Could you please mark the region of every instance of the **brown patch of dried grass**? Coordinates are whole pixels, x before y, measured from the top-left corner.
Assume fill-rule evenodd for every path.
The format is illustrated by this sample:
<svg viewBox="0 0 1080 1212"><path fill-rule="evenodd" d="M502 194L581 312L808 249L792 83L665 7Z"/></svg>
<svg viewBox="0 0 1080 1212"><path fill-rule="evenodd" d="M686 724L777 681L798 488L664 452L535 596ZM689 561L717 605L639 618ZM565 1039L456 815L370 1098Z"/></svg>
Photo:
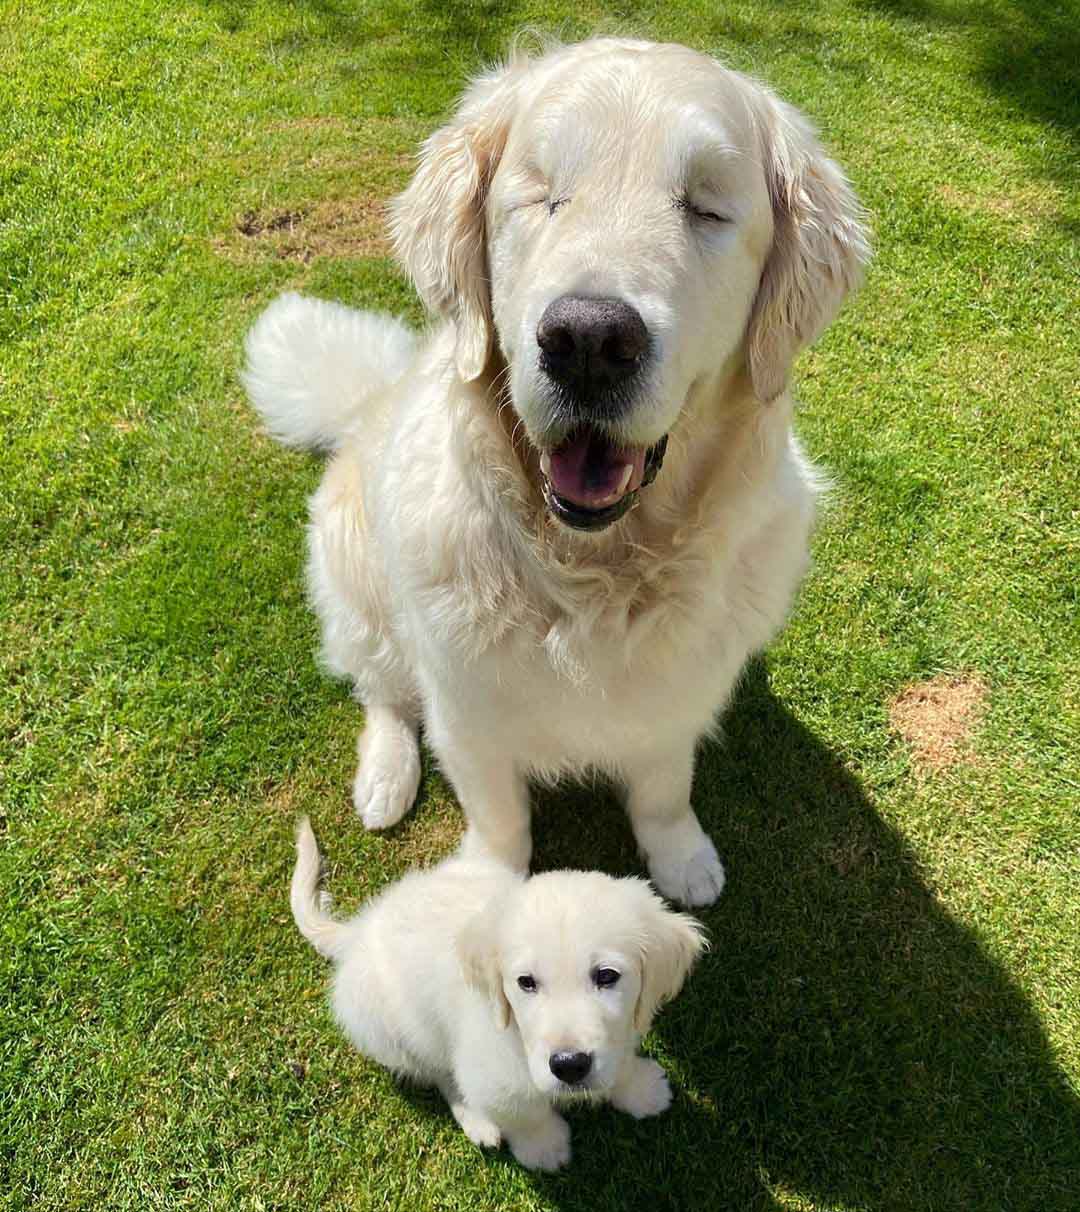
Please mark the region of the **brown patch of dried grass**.
<svg viewBox="0 0 1080 1212"><path fill-rule="evenodd" d="M953 766L964 759L971 736L983 714L988 689L982 677L975 673L938 676L909 686L900 691L889 705L889 724L911 748L916 769L921 773L930 773Z"/></svg>
<svg viewBox="0 0 1080 1212"><path fill-rule="evenodd" d="M235 263L248 264L256 260L273 258L307 264L318 257L353 258L389 256L390 247L385 230L384 202L368 197L361 197L321 201L306 209L284 210L263 213L248 211L238 219L234 231L213 241L212 245L218 254Z"/></svg>

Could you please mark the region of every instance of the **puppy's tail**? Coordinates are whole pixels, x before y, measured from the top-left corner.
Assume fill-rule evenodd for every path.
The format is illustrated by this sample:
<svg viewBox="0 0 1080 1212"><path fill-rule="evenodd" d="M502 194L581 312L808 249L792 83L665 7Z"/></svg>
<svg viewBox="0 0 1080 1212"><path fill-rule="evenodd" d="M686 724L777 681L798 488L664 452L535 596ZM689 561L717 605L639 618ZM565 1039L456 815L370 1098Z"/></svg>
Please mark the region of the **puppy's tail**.
<svg viewBox="0 0 1080 1212"><path fill-rule="evenodd" d="M361 416L366 400L399 379L413 360L417 336L393 316L357 310L290 292L281 296L268 306L250 331L245 343L246 365L240 376L253 404L273 436L287 446L328 451L338 449L351 425Z"/></svg>
<svg viewBox="0 0 1080 1212"><path fill-rule="evenodd" d="M336 958L342 945L347 928L324 910L329 897L324 893L321 898L317 890L320 872L320 857L317 843L308 818L304 816L297 826L297 859L291 882L290 901L293 916L299 930L323 956L332 959Z"/></svg>

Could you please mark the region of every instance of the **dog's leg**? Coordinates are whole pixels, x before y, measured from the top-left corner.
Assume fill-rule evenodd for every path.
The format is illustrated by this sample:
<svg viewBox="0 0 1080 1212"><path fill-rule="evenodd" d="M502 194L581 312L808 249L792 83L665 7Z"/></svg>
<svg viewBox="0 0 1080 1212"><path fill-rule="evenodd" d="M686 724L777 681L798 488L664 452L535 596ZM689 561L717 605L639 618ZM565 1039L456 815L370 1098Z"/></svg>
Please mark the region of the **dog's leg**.
<svg viewBox="0 0 1080 1212"><path fill-rule="evenodd" d="M507 1144L520 1163L530 1169L556 1170L570 1161L570 1129L566 1121L531 1084L524 1058L510 1050L502 1052L503 1065L498 1064L498 1040L489 1042L484 1053L484 1064L469 1048L455 1058L455 1071L442 1089L455 1115L471 1139L475 1139L458 1113L455 1103L460 1103L466 1114L489 1124Z"/></svg>
<svg viewBox="0 0 1080 1212"><path fill-rule="evenodd" d="M656 1062L643 1056L632 1056L624 1062L612 1091L610 1101L615 1108L639 1119L657 1115L667 1110L672 1101L672 1094L664 1069Z"/></svg>
<svg viewBox="0 0 1080 1212"><path fill-rule="evenodd" d="M322 625L321 663L333 674L352 681L354 696L366 706L366 723L358 741L358 766L352 791L355 807L368 829L384 829L396 824L413 804L419 784L420 764L417 731L419 704L413 674L392 628L392 595L377 545L367 532L360 482L361 469L352 457L340 457L332 463L310 505L308 581L311 601Z"/></svg>
<svg viewBox="0 0 1080 1212"><path fill-rule="evenodd" d="M470 769L467 764L455 761L452 769L447 770L466 816L467 826L461 849L464 856L489 856L517 871L527 872L531 856L531 836L528 791L524 780L511 764L503 762L495 769Z"/></svg>
<svg viewBox="0 0 1080 1212"><path fill-rule="evenodd" d="M467 1105L451 1076L439 1082L439 1088L447 1102L455 1119L470 1141L481 1147L497 1148L501 1142L501 1132L496 1123L489 1117Z"/></svg>
<svg viewBox="0 0 1080 1212"><path fill-rule="evenodd" d="M353 792L354 805L367 829L385 829L399 822L415 801L420 779L420 759L416 722L399 707L371 705L367 707L365 726L358 740L358 765Z"/></svg>
<svg viewBox="0 0 1080 1212"><path fill-rule="evenodd" d="M527 784L511 758L489 746L469 745L469 739L444 730L436 717L429 721L429 735L441 766L452 784L466 817L467 827L461 850L466 856L491 857L518 871L527 871L531 855L530 811Z"/></svg>
<svg viewBox="0 0 1080 1212"><path fill-rule="evenodd" d="M622 768L628 791L627 809L637 842L646 860L650 875L658 890L666 897L692 907L708 906L718 898L725 882L724 870L712 843L701 827L689 804L694 762L693 747L677 753L669 752L635 757Z"/></svg>
<svg viewBox="0 0 1080 1212"><path fill-rule="evenodd" d="M528 1116L501 1124L502 1132L515 1158L526 1168L547 1171L557 1170L568 1164L571 1156L569 1124L546 1103L543 1108Z"/></svg>

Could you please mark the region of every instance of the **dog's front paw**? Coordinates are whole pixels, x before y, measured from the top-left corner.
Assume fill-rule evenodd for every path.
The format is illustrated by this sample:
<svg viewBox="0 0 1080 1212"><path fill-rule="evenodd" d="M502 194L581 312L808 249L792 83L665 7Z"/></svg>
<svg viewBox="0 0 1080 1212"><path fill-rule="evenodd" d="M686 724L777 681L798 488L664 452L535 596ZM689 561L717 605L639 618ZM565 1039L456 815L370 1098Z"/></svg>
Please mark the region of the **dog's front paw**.
<svg viewBox="0 0 1080 1212"><path fill-rule="evenodd" d="M407 812L415 797L416 787L410 778L403 779L394 776L382 777L363 769L357 771L353 792L354 805L365 827L370 830L380 830L389 828L398 823Z"/></svg>
<svg viewBox="0 0 1080 1212"><path fill-rule="evenodd" d="M649 856L648 865L651 878L659 891L667 898L690 907L703 907L715 902L725 886L725 874L723 866L712 843L706 838L704 844L689 856L684 857L678 851L653 853Z"/></svg>
<svg viewBox="0 0 1080 1212"><path fill-rule="evenodd" d="M421 775L419 753L414 741L410 744L397 737L376 734L366 746L362 737L360 748L360 761L353 786L353 803L365 827L370 830L387 829L398 823L408 811L416 797Z"/></svg>
<svg viewBox="0 0 1080 1212"><path fill-rule="evenodd" d="M611 1102L614 1107L638 1119L659 1115L671 1107L672 1093L664 1070L658 1063L650 1059L638 1057L612 1093Z"/></svg>
<svg viewBox="0 0 1080 1212"><path fill-rule="evenodd" d="M453 1110L458 1123L470 1141L483 1148L497 1148L501 1142L501 1134L497 1125L490 1119L482 1114L464 1106L455 1106Z"/></svg>
<svg viewBox="0 0 1080 1212"><path fill-rule="evenodd" d="M534 1131L508 1137L511 1150L516 1159L526 1168L547 1171L558 1170L569 1163L571 1155L569 1125L560 1115L554 1114Z"/></svg>

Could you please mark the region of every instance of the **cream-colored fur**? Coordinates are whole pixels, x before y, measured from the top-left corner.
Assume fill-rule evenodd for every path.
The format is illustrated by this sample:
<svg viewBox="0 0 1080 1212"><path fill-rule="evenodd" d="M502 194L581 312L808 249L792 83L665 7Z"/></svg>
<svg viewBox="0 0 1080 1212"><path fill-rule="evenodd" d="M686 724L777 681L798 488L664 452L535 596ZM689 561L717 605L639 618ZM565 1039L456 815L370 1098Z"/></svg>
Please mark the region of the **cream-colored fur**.
<svg viewBox="0 0 1080 1212"><path fill-rule="evenodd" d="M699 923L667 909L644 881L576 871L552 872L526 880L489 858L456 856L429 870L409 873L346 923L333 919L317 897L319 853L307 819L299 827L290 901L298 927L320 953L336 961L332 1003L340 1025L359 1050L398 1073L441 1089L462 1129L478 1145L495 1147L505 1138L517 1159L531 1168L555 1169L569 1161L569 1127L554 1107L576 1099L603 1100L640 1119L667 1109L672 1096L661 1066L637 1054L638 1044L661 1003L677 994L704 944ZM552 1070L551 1057L566 1052L588 1055L591 1064L581 1084L567 1085ZM522 977L535 987L523 990Z"/></svg>
<svg viewBox="0 0 1080 1212"><path fill-rule="evenodd" d="M756 83L687 48L605 39L513 59L472 84L452 121L427 141L410 187L393 203L392 230L399 255L440 325L413 351L409 332L391 321L288 294L271 305L249 335L247 385L273 430L293 444L334 445L335 452L311 505L309 581L329 669L350 679L367 709L353 798L368 828L391 826L410 808L419 780L417 729L420 722L468 817L467 845L525 870L531 856L527 780L598 769L625 785L632 828L660 892L691 905L711 903L723 888L723 867L689 805L695 748L721 711L744 664L781 626L806 565L816 477L792 436L788 376L795 353L826 327L869 255L857 201L803 116ZM558 422L558 402L537 365L536 322L550 301L566 293L628 300L650 332L651 359L630 406L612 429L620 442L643 445L671 436L663 469L631 513L597 534L566 529L544 509L538 455Z"/></svg>

